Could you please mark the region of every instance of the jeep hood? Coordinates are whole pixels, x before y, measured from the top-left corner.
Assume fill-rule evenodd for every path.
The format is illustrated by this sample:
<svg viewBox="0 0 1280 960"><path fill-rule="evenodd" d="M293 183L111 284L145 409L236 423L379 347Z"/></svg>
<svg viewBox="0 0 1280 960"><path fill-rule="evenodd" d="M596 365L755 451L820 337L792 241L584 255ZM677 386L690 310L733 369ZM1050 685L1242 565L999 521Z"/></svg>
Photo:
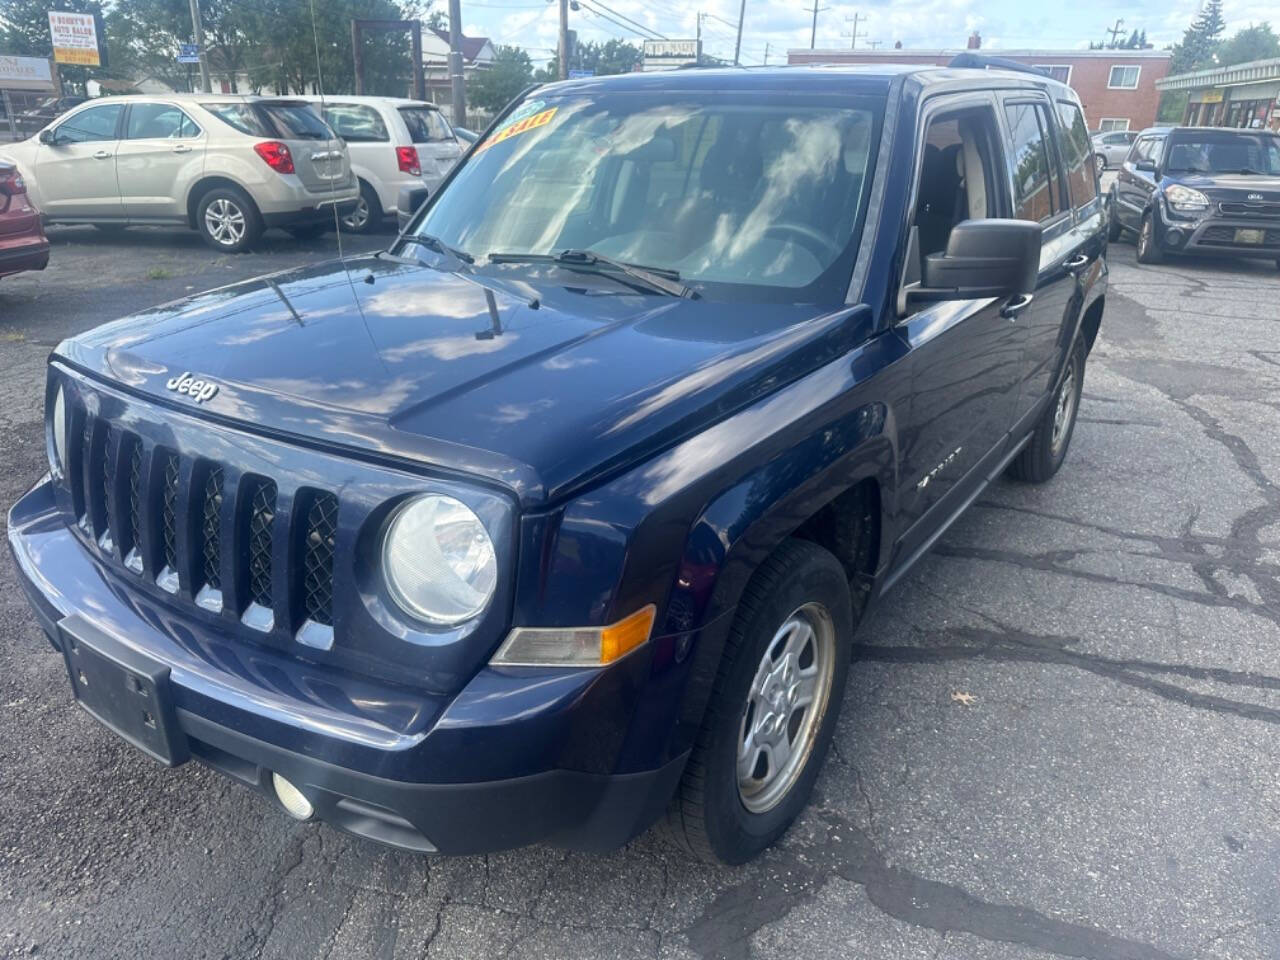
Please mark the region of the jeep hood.
<svg viewBox="0 0 1280 960"><path fill-rule="evenodd" d="M308 267L221 288L125 318L62 343L55 356L88 374L153 398L186 415L211 417L290 439L329 443L490 479L511 488L525 505L559 498L601 474L637 461L846 351L866 328L808 306L722 303L639 294L613 280L550 267L510 266L483 278L374 256ZM219 388L202 399L167 387L185 372Z"/></svg>

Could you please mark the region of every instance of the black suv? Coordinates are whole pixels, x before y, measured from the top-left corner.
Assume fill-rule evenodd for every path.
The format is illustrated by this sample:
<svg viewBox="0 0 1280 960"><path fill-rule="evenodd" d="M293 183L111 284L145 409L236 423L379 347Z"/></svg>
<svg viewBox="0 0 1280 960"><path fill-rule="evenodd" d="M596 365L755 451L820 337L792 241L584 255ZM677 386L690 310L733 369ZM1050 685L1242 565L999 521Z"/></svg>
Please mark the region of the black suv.
<svg viewBox="0 0 1280 960"><path fill-rule="evenodd" d="M1046 482L1063 464L1103 307L1105 224L1084 117L1071 89L1039 74L992 69L971 56L962 68L683 70L553 84L528 92L499 117L386 253L282 273L151 310L63 342L50 357L46 398L50 473L13 507L7 535L37 616L66 663L75 698L101 722L167 765L195 758L266 794L285 811L407 849L458 854L546 841L595 850L620 845L658 820L697 855L739 863L775 840L804 806L836 727L857 622L997 477Z"/></svg>
<svg viewBox="0 0 1280 960"><path fill-rule="evenodd" d="M1109 202L1111 213L1109 239L1117 241L1126 230L1137 235L1137 260L1142 263L1159 263L1167 253L1189 253L1236 257L1273 259L1280 268L1280 135L1266 131L1197 127L1161 127L1144 130L1135 142L1112 187Z"/></svg>

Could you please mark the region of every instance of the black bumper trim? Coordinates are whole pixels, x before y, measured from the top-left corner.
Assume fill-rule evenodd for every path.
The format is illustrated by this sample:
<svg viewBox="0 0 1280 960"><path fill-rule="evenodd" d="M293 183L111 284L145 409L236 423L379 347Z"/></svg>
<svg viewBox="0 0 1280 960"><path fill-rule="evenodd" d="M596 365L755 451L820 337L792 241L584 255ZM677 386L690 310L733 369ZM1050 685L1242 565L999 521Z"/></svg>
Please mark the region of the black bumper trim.
<svg viewBox="0 0 1280 960"><path fill-rule="evenodd" d="M292 211L263 214L263 220L266 227L277 227L294 226L333 221L335 208L340 216L351 212L358 205L358 196L348 199L314 208L310 207Z"/></svg>
<svg viewBox="0 0 1280 960"><path fill-rule="evenodd" d="M198 760L273 798L270 773L276 771L299 787L315 806L318 816L339 829L401 849L457 855L487 853L543 842L572 849L597 852L613 851L645 830L663 813L683 772L687 753L653 771L621 775L601 775L558 769L520 778L476 783L414 783L375 777L263 742L184 710L178 710L178 724L192 740L191 749Z"/></svg>

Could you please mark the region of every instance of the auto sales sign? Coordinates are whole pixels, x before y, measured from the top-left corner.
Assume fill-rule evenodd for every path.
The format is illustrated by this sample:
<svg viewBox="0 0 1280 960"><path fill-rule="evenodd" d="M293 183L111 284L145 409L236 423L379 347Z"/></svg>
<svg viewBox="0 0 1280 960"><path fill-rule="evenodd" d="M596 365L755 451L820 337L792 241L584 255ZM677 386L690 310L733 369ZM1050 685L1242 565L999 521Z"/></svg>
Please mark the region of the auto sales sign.
<svg viewBox="0 0 1280 960"><path fill-rule="evenodd" d="M60 64L71 64L85 66L103 66L98 33L98 24L93 14L50 11L48 15L55 61Z"/></svg>

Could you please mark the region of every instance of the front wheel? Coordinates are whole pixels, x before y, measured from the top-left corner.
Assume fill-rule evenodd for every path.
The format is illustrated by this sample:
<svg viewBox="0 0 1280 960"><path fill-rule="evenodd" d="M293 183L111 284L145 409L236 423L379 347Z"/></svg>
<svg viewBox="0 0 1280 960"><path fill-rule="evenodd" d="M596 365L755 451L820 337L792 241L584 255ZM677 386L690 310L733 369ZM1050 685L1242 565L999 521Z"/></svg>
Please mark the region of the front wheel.
<svg viewBox="0 0 1280 960"><path fill-rule="evenodd" d="M1157 238L1158 225L1154 211L1148 211L1143 217L1137 242L1136 258L1139 263L1149 265L1160 264L1163 260L1163 252L1160 247Z"/></svg>
<svg viewBox="0 0 1280 960"><path fill-rule="evenodd" d="M1036 425L1028 443L1010 465L1009 474L1015 479L1033 483L1043 483L1053 477L1062 465L1072 437L1081 394L1087 353L1082 337L1076 340L1056 390Z"/></svg>
<svg viewBox="0 0 1280 960"><path fill-rule="evenodd" d="M1098 153L1095 157L1095 168L1097 176L1101 177L1105 171L1107 165L1105 157Z"/></svg>
<svg viewBox="0 0 1280 960"><path fill-rule="evenodd" d="M703 723L666 821L666 831L678 845L707 862L743 863L759 854L783 833L806 804L835 730L849 664L853 619L849 586L843 567L832 553L808 541L788 540L761 565L746 588L726 645Z"/></svg>

